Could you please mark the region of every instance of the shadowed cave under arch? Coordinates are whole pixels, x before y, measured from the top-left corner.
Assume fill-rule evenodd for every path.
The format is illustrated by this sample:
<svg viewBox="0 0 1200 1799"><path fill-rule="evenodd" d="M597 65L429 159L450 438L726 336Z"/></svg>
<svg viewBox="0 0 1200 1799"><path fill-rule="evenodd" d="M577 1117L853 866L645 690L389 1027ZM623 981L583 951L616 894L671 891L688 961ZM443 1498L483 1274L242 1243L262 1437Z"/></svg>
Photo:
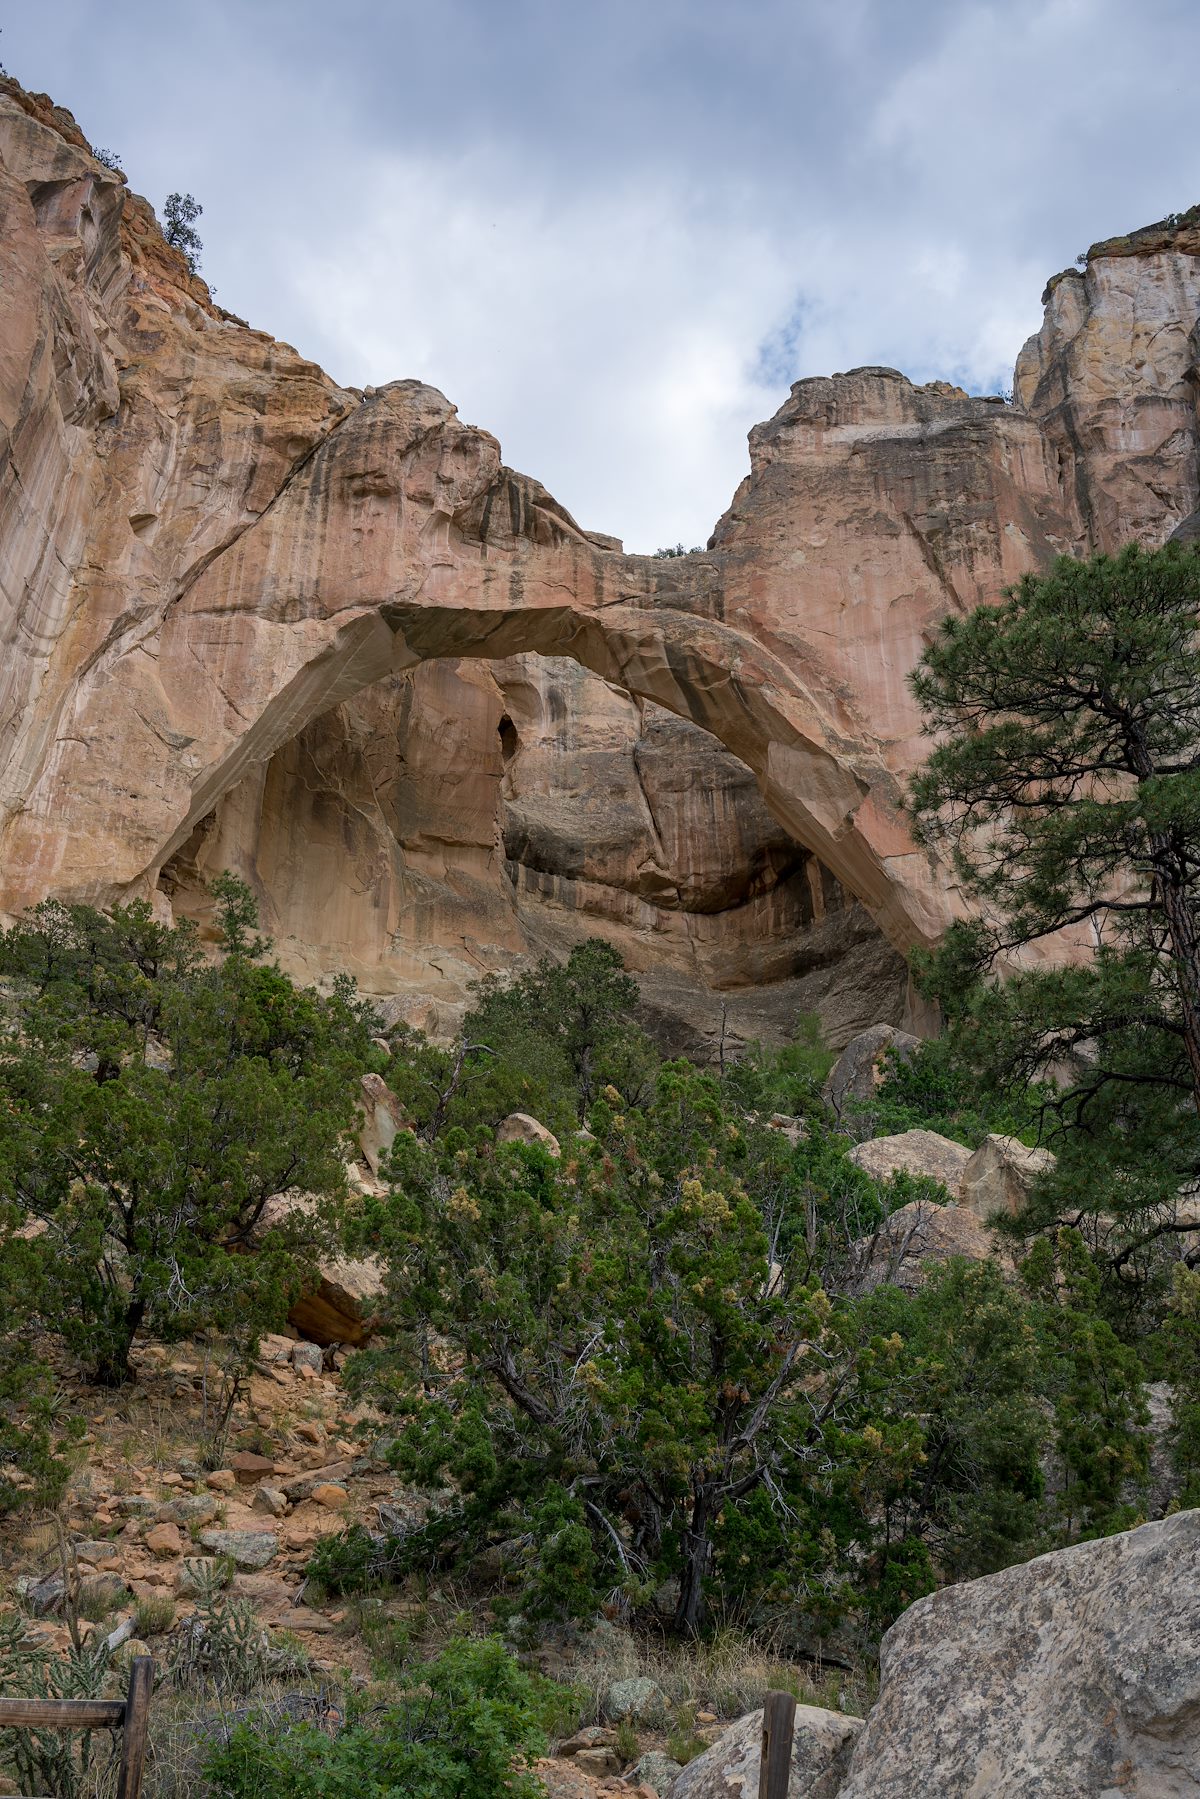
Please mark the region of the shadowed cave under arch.
<svg viewBox="0 0 1200 1799"><path fill-rule="evenodd" d="M225 796L166 865L159 882L177 910L204 921L211 911L205 884L221 867L233 867L251 884L285 963L308 979L348 967L388 1013L444 1035L458 1023L470 980L599 935L614 943L640 982L645 1020L670 1052L712 1053L723 1030L728 1041L786 1041L799 1013L816 1013L836 1047L868 1023L905 1018L905 964L830 871L786 833L764 806L749 770L700 728L631 697L568 661L526 656L495 663L429 660L410 675L390 677L318 717Z"/></svg>

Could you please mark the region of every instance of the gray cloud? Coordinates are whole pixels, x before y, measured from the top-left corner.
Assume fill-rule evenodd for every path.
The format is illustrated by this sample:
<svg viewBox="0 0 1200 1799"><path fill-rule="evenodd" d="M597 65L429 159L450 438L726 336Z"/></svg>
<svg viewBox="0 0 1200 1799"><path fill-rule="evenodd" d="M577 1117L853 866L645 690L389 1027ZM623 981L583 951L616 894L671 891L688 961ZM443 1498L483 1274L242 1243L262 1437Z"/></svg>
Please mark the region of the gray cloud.
<svg viewBox="0 0 1200 1799"><path fill-rule="evenodd" d="M746 468L745 434L799 376L878 361L987 390L1007 385L1020 341L1038 323L1041 284L1091 241L1200 199L1200 151L1190 87L1200 48L1200 13L1185 0L589 0L427 0L421 5L220 0L187 12L135 0L46 0L6 24L0 50L12 72L73 108L91 138L119 148L133 185L158 202L170 188L191 189L204 204L205 269L226 304L358 384L415 374L445 389L467 418L496 432L510 462L540 477L587 525L623 534L634 548L703 540Z"/></svg>

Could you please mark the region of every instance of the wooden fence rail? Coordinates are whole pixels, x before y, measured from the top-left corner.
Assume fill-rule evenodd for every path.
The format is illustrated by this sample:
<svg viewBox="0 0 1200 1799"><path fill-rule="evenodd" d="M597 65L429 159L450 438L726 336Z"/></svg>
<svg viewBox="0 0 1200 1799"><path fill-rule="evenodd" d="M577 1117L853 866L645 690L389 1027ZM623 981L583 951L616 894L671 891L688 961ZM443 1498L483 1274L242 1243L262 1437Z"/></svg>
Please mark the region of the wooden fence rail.
<svg viewBox="0 0 1200 1799"><path fill-rule="evenodd" d="M780 1691L770 1691L764 1699L759 1786L759 1799L786 1799L791 1768L793 1735L796 1701L792 1694Z"/></svg>
<svg viewBox="0 0 1200 1799"><path fill-rule="evenodd" d="M153 1657L136 1657L131 1664L127 1695L125 1701L0 1698L0 1728L72 1731L81 1729L120 1728L122 1732L122 1754L115 1799L139 1799L144 1769L153 1674Z"/></svg>

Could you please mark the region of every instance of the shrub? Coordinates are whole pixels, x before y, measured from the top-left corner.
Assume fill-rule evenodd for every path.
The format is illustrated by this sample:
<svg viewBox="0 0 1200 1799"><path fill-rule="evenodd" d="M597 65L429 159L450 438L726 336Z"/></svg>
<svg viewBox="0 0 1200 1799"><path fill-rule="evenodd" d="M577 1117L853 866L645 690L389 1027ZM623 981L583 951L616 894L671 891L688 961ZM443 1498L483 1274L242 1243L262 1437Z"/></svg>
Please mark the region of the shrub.
<svg viewBox="0 0 1200 1799"><path fill-rule="evenodd" d="M206 1771L217 1799L366 1799L540 1799L540 1785L521 1765L546 1747L540 1715L547 1684L522 1671L497 1640L451 1642L434 1661L410 1668L402 1695L394 1702L348 1719L344 1728L333 1737L306 1723L280 1728L253 1722L240 1725L208 1760Z"/></svg>

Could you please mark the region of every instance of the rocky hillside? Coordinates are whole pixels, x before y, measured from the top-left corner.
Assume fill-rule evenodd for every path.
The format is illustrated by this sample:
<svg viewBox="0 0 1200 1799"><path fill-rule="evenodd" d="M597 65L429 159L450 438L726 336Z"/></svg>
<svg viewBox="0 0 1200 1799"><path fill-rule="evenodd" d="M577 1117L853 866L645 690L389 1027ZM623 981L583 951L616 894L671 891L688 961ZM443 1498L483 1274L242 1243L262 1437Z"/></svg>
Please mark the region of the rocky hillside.
<svg viewBox="0 0 1200 1799"><path fill-rule="evenodd" d="M1196 375L1200 248L1191 216L1102 244L1048 287L1044 327L1020 355L1012 404L874 368L798 383L776 417L750 434L751 470L704 552L668 561L623 556L615 539L583 530L437 392L402 381L374 392L341 389L299 353L222 310L161 237L149 207L93 155L70 114L8 81L0 84L3 311L0 644L0 910L10 915L45 895L151 895L161 910L206 913L206 877L228 865L250 879L289 966L312 976L347 967L399 1012L446 1031L472 978L599 931L642 973L648 1009L670 1041L711 1048L720 1032L771 1037L801 1009L819 1011L837 1045L869 1022L903 1019L907 995L898 950L935 937L956 907L952 881L910 842L898 802L920 740L906 678L932 626L1061 551L1158 541L1196 528L1200 459Z"/></svg>

